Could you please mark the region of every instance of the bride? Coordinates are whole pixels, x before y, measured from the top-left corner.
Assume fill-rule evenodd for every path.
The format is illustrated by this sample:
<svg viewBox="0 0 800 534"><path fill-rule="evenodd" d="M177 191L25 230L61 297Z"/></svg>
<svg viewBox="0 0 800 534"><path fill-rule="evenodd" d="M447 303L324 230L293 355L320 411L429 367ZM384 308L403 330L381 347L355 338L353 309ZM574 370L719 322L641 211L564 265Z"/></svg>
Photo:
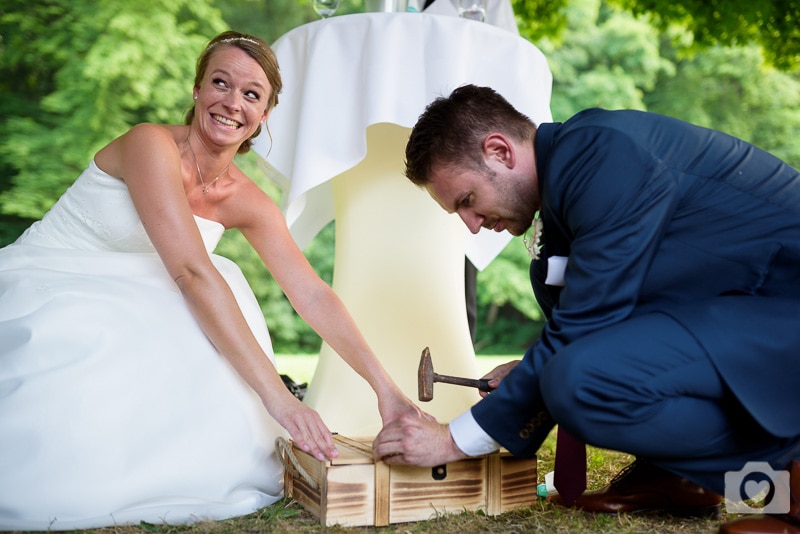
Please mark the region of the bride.
<svg viewBox="0 0 800 534"><path fill-rule="evenodd" d="M198 60L193 92L194 103L184 125L139 124L104 147L42 220L33 224L15 243L0 250L0 530L61 530L143 522L178 523L243 515L274 502L282 495L282 468L273 452L275 436L287 434L302 448L320 459L337 456L330 431L317 413L291 395L275 368L270 339L260 308L237 265L211 252L225 229L238 228L246 237L298 312L342 358L372 385L384 424L418 409L398 388L379 363L336 294L315 273L290 236L279 207L232 163L236 153L245 153L278 101L281 83L276 59L266 42L248 35L228 31L212 39Z"/></svg>

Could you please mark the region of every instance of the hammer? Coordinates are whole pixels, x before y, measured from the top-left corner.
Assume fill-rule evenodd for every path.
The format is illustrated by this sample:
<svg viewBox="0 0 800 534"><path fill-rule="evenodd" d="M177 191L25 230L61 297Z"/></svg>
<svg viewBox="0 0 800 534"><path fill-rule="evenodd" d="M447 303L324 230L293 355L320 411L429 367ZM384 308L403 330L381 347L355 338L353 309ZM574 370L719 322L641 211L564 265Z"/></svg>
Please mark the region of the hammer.
<svg viewBox="0 0 800 534"><path fill-rule="evenodd" d="M471 379L441 375L434 372L432 361L429 348L425 347L422 352L418 370L418 392L420 401L427 402L433 400L433 386L435 382L446 383L477 388L482 391L490 392L493 388L489 386L487 379Z"/></svg>

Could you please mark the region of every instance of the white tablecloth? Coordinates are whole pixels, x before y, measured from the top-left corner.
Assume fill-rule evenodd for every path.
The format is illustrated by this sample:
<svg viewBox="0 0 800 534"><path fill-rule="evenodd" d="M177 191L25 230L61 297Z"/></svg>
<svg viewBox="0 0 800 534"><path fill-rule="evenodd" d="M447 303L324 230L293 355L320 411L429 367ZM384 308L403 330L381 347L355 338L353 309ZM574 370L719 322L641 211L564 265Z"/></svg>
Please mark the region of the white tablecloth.
<svg viewBox="0 0 800 534"><path fill-rule="evenodd" d="M536 122L550 120L549 104L551 76L543 55L532 45L511 32L494 26L452 16L409 13L373 13L335 17L307 24L286 34L274 44L284 79L284 90L268 124L275 140L271 152L264 134L255 147L284 178L286 217L294 237L302 247L328 222L336 217L336 244L333 286L383 366L409 398L417 397L417 367L421 350L429 345L435 368L442 374L473 377L478 373L467 321L463 276L465 253L479 269L488 264L510 240L510 235L487 232L472 236L457 215L445 213L428 195L402 176L405 144L411 129L429 102L467 82L494 87ZM352 436L374 436L381 426L373 391L324 343L304 402L318 411L332 430ZM444 385L424 409L442 421L449 420L479 399L474 389Z"/></svg>
<svg viewBox="0 0 800 534"><path fill-rule="evenodd" d="M272 148L265 131L256 141L253 149L268 161L279 175L276 180L286 189L283 207L293 237L302 248L335 216L330 179L358 164L367 154L366 129L372 124L391 123L411 129L428 103L465 83L491 86L537 123L551 121L549 105L552 79L545 57L534 45L513 33L491 25L450 16L422 13L368 13L332 17L298 27L278 39L273 46L281 67L285 89L268 122L274 140ZM484 269L507 243L511 235L483 231L467 240L466 254L477 268Z"/></svg>

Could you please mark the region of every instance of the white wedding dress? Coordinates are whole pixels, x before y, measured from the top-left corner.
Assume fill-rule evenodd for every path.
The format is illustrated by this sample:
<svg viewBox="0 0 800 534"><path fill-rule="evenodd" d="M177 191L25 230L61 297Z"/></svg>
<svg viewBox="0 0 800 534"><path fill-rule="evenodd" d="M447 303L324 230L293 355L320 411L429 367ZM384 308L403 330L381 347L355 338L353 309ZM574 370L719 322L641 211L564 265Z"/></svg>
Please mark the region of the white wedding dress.
<svg viewBox="0 0 800 534"><path fill-rule="evenodd" d="M0 530L62 530L137 523L179 523L244 515L272 503L282 496L282 468L274 453L274 439L286 432L270 417L255 394L205 337L149 241L123 182L104 173L93 162L48 213L13 244L0 250ZM252 292L236 264L212 253L224 230L220 223L195 217L209 254L231 287L247 319L267 354L274 360L265 320Z"/></svg>

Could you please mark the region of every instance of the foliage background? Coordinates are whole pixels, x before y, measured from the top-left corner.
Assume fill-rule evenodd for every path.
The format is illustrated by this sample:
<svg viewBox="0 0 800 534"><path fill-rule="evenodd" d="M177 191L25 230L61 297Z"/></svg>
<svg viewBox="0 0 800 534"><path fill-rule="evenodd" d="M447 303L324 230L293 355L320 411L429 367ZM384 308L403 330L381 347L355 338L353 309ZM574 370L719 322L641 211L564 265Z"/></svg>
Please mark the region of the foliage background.
<svg viewBox="0 0 800 534"><path fill-rule="evenodd" d="M274 41L286 31L317 18L306 0L0 0L0 245L12 242L32 221L39 218L78 175L101 146L137 122L181 122L190 101L194 61L209 38L229 27ZM634 108L667 114L742 137L778 155L794 166L800 165L800 80L797 73L800 54L800 6L793 0L513 0L521 35L543 49L555 77L551 111L558 122L587 107ZM521 353L540 333L542 316L531 294L528 278L528 258L520 239L514 239L491 265L478 275L478 320L475 349L483 353ZM242 267L262 305L278 353L317 352L320 340L295 314L281 292L239 233L229 231L217 251L235 259ZM322 277L331 282L336 229L332 223L304 251ZM279 202L281 192L259 170L253 155L241 157L237 163ZM343 0L337 16L364 10L360 0Z"/></svg>

